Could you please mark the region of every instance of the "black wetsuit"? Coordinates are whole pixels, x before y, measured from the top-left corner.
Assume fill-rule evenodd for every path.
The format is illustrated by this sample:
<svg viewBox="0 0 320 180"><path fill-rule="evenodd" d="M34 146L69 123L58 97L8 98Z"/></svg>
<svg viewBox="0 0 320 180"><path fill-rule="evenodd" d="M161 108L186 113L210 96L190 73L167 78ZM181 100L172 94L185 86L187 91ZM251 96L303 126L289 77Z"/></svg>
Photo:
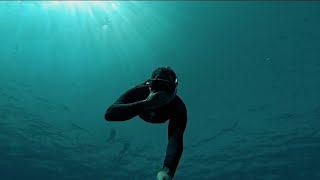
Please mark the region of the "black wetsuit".
<svg viewBox="0 0 320 180"><path fill-rule="evenodd" d="M183 135L186 127L187 119L187 112L186 107L183 101L177 96L167 105L163 107L150 111L144 110L143 104L138 102L147 98L150 92L149 87L148 81L145 82L130 89L126 92L113 104L108 108L105 114L105 119L108 121L123 121L128 120L138 115L142 119L147 122L154 123L163 123L169 120L168 131L168 143L163 168L169 170L169 175L174 176L177 167L180 160L183 149Z"/></svg>

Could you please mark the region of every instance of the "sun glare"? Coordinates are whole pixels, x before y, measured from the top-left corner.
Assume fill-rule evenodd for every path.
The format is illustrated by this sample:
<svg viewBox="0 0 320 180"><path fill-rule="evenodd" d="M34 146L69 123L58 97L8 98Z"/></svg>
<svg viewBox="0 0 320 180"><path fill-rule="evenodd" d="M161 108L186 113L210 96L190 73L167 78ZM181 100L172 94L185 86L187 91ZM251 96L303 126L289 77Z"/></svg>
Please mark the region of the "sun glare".
<svg viewBox="0 0 320 180"><path fill-rule="evenodd" d="M43 1L42 4L42 8L47 9L49 9L60 8L75 11L73 10L85 11L89 11L89 12L94 9L101 10L108 10L112 9L114 10L118 8L118 4L114 1Z"/></svg>

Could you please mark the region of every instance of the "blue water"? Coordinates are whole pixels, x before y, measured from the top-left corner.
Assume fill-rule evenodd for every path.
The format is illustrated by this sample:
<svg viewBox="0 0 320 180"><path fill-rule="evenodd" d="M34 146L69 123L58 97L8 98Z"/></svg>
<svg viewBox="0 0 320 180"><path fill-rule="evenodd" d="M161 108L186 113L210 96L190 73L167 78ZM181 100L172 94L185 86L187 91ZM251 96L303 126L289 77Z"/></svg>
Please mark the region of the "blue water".
<svg viewBox="0 0 320 180"><path fill-rule="evenodd" d="M52 180L125 180L156 179L157 171L161 168L167 144L167 124L149 124L137 118L124 122L104 122L104 113L107 107L129 88L146 80L156 67L167 65L175 70L180 81L178 93L188 108L188 123L184 138L184 151L174 179L181 180L315 180L320 178L320 2L222 2L208 1L162 2L140 1L62 2L0 1L0 176L1 180L41 179Z"/></svg>

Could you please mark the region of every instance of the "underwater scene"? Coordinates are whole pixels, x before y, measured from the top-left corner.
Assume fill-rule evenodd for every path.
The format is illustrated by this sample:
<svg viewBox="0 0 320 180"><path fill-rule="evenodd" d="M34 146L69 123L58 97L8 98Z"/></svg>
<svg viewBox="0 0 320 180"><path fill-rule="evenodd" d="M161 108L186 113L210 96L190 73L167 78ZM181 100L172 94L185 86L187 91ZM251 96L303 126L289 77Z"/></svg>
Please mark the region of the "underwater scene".
<svg viewBox="0 0 320 180"><path fill-rule="evenodd" d="M0 180L142 180L320 180L320 2L314 1L112 1L0 1ZM150 80L150 87L159 81L150 78L157 67L168 67L176 73L175 95L150 91L136 106L132 99L138 99L138 94L130 96L131 109L115 111L113 103L131 88ZM185 115L180 108L168 108L173 115L167 121L160 123L147 122L138 116L142 111L153 117L155 106L165 105L178 102L186 108ZM117 119L110 113L115 122L109 120L105 113L109 110L120 116L132 111L137 113L127 118ZM173 177L171 166L165 171L164 162L174 164L175 172ZM185 119L185 130L173 123Z"/></svg>

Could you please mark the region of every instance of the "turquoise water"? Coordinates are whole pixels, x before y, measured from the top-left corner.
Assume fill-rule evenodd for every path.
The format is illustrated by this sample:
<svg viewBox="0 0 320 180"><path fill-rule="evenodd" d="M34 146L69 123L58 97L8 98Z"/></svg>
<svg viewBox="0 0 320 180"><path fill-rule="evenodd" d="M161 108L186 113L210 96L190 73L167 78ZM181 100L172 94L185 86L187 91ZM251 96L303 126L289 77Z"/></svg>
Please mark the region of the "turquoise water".
<svg viewBox="0 0 320 180"><path fill-rule="evenodd" d="M124 122L104 122L104 113L107 107L127 89L149 78L154 68L165 65L171 66L176 72L180 81L178 93L188 107L188 123L184 139L184 151L174 179L181 180L240 180L320 180L320 94L320 2L191 2L110 1L90 2L38 2L0 1L0 10L0 180L28 179L65 180L121 180L156 179L157 172L162 165L167 143L167 124L149 124L137 118Z"/></svg>

